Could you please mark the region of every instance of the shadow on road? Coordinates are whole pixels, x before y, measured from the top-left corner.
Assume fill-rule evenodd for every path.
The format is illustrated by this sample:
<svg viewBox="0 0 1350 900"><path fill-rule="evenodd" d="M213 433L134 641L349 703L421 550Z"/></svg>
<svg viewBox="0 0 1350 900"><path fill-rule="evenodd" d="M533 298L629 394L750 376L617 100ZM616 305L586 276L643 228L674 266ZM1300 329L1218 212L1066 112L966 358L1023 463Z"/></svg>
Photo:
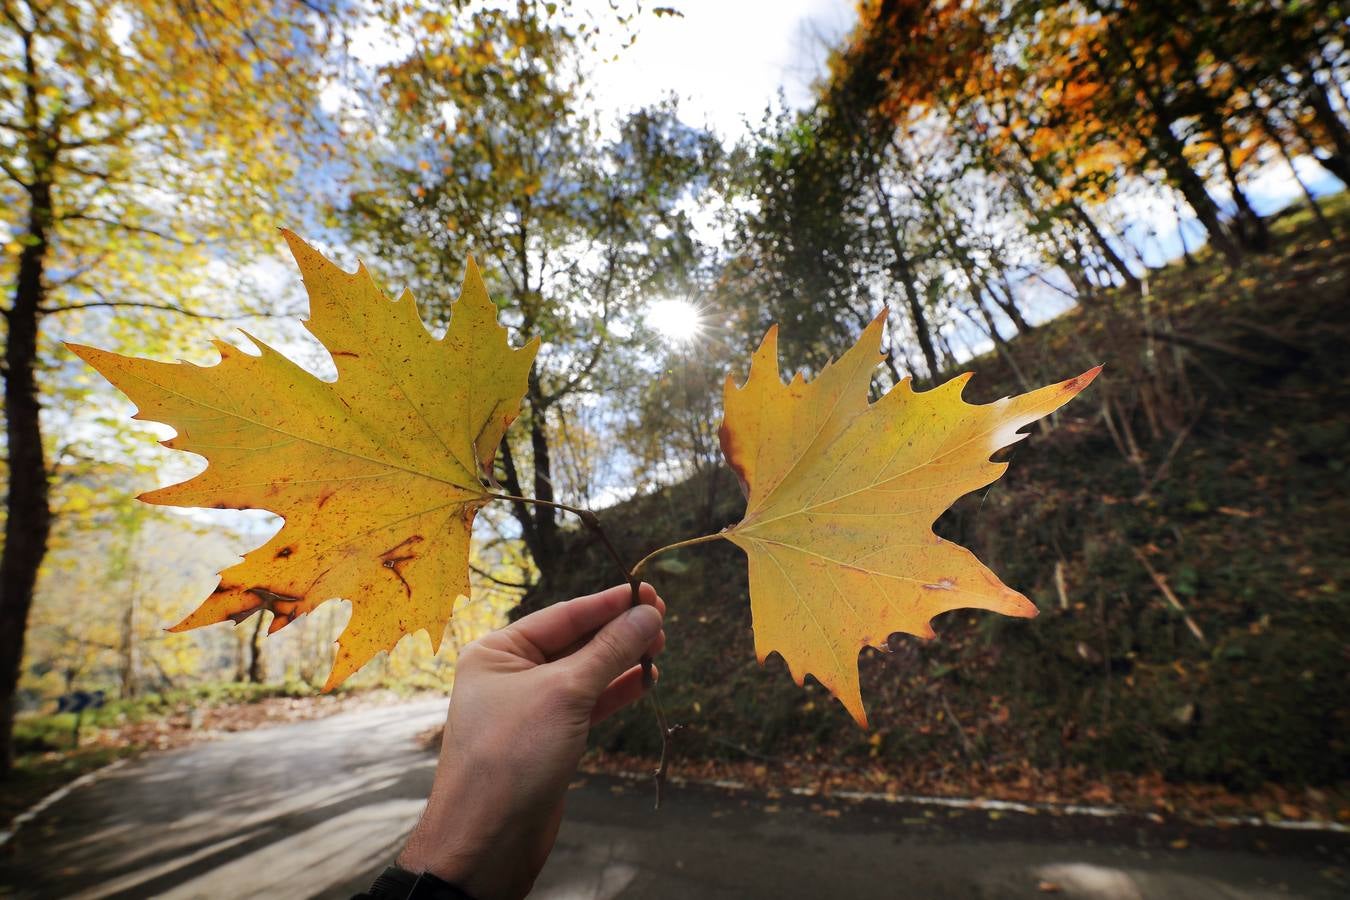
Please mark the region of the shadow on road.
<svg viewBox="0 0 1350 900"><path fill-rule="evenodd" d="M210 897L313 896L384 866L421 809L431 782L435 759L414 745L413 736L444 721L445 701L440 699L376 710L362 710L325 719L231 735L221 741L144 757L62 800L17 835L0 866L0 881L19 897L80 897L123 898L154 896Z"/></svg>
<svg viewBox="0 0 1350 900"><path fill-rule="evenodd" d="M730 900L734 898L1092 898L1096 900L1253 900L1346 897L1347 835L1154 825L1146 820L1017 815L822 798L780 798L701 787L676 788L661 813L652 812L649 783L590 776L574 783L558 845L533 894L540 900ZM66 796L25 827L2 853L0 881L17 898L248 898L347 897L363 888L394 856L425 801L434 770L434 756L415 745L414 736L443 722L445 701L434 699L233 735L214 743L143 757Z"/></svg>

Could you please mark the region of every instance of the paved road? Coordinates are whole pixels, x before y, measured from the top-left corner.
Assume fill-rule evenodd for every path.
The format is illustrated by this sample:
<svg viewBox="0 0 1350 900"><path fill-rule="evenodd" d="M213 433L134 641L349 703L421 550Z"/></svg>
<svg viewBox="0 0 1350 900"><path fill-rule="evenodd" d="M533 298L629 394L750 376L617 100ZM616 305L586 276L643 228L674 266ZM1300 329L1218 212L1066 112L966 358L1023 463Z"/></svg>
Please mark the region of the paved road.
<svg viewBox="0 0 1350 900"><path fill-rule="evenodd" d="M667 808L653 814L648 784L587 777L574 787L557 849L534 894L539 900L708 898L985 898L1057 896L1098 900L1320 898L1349 896L1350 844L1344 837L1268 831L1158 828L1147 823L1063 817L1004 816L882 804L781 799L703 788L672 789ZM412 738L441 722L443 701L421 701L229 736L215 743L143 757L74 792L45 811L0 852L0 884L20 898L192 898L347 897L391 859L425 798L435 762ZM1058 886L1057 895L1039 890L1041 881ZM1183 837L1188 849L1169 847Z"/></svg>

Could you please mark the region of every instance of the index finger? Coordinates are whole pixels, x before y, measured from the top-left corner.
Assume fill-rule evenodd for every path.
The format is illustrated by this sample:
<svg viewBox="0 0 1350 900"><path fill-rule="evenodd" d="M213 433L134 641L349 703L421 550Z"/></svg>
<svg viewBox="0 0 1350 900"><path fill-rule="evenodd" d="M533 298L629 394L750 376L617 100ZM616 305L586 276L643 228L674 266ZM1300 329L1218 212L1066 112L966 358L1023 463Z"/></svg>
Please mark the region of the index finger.
<svg viewBox="0 0 1350 900"><path fill-rule="evenodd" d="M553 658L585 637L595 632L631 606L631 586L623 584L598 593L560 602L533 613L512 624L505 630L534 646L545 659ZM653 606L664 615L665 605L650 584L641 583L639 593L639 603Z"/></svg>

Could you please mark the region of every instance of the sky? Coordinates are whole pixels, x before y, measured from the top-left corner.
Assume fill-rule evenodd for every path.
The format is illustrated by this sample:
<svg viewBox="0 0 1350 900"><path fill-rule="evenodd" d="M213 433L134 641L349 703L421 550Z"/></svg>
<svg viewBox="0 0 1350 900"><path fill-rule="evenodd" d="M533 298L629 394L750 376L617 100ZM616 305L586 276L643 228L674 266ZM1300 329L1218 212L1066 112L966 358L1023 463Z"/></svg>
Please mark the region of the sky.
<svg viewBox="0 0 1350 900"><path fill-rule="evenodd" d="M777 102L780 92L787 103L796 108L811 102L811 86L823 71L830 45L838 42L857 20L852 0L661 0L660 4L644 0L632 24L638 35L636 43L596 67L589 82L601 111L613 119L672 94L679 98L682 115L689 124L713 128L722 138L736 138L745 132L745 123L759 121L767 105ZM360 61L372 67L389 62L410 49L390 39L386 27L373 23L357 32L351 50ZM617 33L611 0L581 0L568 5L569 20L594 22L606 33ZM336 87L326 100L331 112L342 101L341 89ZM679 15L656 15L654 8L673 8ZM630 12L634 4L616 0L621 10Z"/></svg>
<svg viewBox="0 0 1350 900"><path fill-rule="evenodd" d="M689 124L709 128L725 141L735 141L762 119L767 106L801 108L811 103L831 47L838 45L857 22L854 0L577 0L564 6L567 22L588 22L602 31L597 48L615 56L595 64L587 80L604 122L615 123L634 110L673 95L679 100L681 117ZM1179 226L1170 193L1140 188L1113 200L1107 218L1122 228L1131 247L1118 247L1128 259L1140 255L1149 266L1158 266L1182 254L1182 234L1193 249L1204 241L1203 229L1192 218ZM351 49L360 62L373 68L398 59L412 48L392 38L387 26L374 20L355 34ZM1251 182L1248 193L1261 212L1274 211L1298 196L1298 188L1285 167L1274 165ZM1073 304L1053 289L1029 285L1025 297L1028 318L1039 323L1062 312ZM331 377L331 367L325 355L300 333L273 334L264 326L264 335L290 350L306 349L304 363ZM290 263L283 255L259 265L260 280L275 284L277 297L296 293ZM655 306L647 325L670 340L686 337L670 328L687 322L689 311ZM1301 160L1300 172L1317 195L1340 187L1310 160ZM953 337L962 356L985 352L988 339L959 324ZM334 113L349 99L336 84L323 103ZM615 3L620 12L639 10L627 27L616 23ZM637 33L635 44L619 48L631 28ZM657 15L655 10L670 7L678 15Z"/></svg>
<svg viewBox="0 0 1350 900"><path fill-rule="evenodd" d="M812 100L812 85L823 72L829 48L850 30L856 18L853 0L664 0L659 4L677 9L682 16L656 16L650 0L645 0L637 20L638 42L594 69L589 82L603 117L616 121L624 114L673 94L680 100L681 115L688 124L710 128L724 139L734 140L746 133L747 125L758 122L769 104L802 107ZM319 375L332 377L331 362L295 320L252 322L249 329ZM387 30L372 26L354 36L352 51L363 64L374 66L391 61L408 50L391 40ZM276 257L258 262L251 271L260 283L275 285L275 296L298 300L299 285L289 258L280 251ZM614 22L609 0L583 0L572 10L602 24ZM162 461L178 478L202 468L201 461L165 452ZM241 513L205 510L192 517L208 524L241 525ZM340 88L326 94L323 103L331 113L347 99ZM260 514L250 520L251 530L271 531L275 526L273 517ZM172 435L172 429L145 423L160 439ZM224 326L220 336L237 344L238 333ZM200 363L213 356L204 347ZM353 261L339 253L343 265Z"/></svg>
<svg viewBox="0 0 1350 900"><path fill-rule="evenodd" d="M740 136L746 122L758 122L767 105L776 101L780 90L791 107L802 107L811 101L811 84L821 75L830 45L838 42L856 22L855 5L847 0L688 0L667 3L683 16L657 16L645 10L638 21L639 36L636 44L616 61L602 66L596 72L595 92L602 109L624 113L673 92L679 99L683 117L691 124L710 127L724 138ZM605 0L587 4L602 10L607 6Z"/></svg>

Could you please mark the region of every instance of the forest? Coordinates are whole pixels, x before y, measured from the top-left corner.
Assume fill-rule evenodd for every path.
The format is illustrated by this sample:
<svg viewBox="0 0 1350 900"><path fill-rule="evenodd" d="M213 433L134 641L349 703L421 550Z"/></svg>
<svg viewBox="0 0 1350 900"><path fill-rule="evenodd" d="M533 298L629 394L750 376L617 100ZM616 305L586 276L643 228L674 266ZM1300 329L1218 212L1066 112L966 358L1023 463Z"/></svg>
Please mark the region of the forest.
<svg viewBox="0 0 1350 900"><path fill-rule="evenodd" d="M4 534L0 573L0 778L43 785L148 746L221 707L280 697L317 705L350 604L331 602L289 624L267 608L234 623L169 633L217 585L217 573L272 536L281 521L266 510L168 509L134 498L203 469L202 459L159 446L173 431L132 419L133 406L63 345L75 341L145 358L213 364L212 339L243 348L242 328L329 380L335 360L300 327L307 301L277 228L294 229L349 272L360 260L391 297L410 289L428 328L442 332L472 255L515 347L541 339L519 412L488 472L507 500L479 512L469 556L473 595L459 598L444 640L416 633L339 688L338 699L449 689L462 647L523 614L620 580L596 534L556 504L593 510L625 559L732 524L746 501L719 443L724 380L744 381L755 346L774 323L783 374L818 375L886 311L874 399L906 380L922 391L972 371L966 398L985 404L1105 365L1096 383L1011 450L1005 479L966 496L937 522L937 534L966 546L1041 611L1031 622L968 610L941 615L932 642L897 633L860 659L871 728L864 732L818 682L795 687L780 660L755 661L744 556L724 543L678 549L644 572L669 604L661 697L679 732L673 765L687 776L741 779L774 789L820 781L897 792L1114 803L1332 821L1350 820L1350 570L1342 524L1350 518L1350 382L1342 366L1350 330L1350 32L1343 3L1288 0L862 0L837 35L815 35L820 65L802 98L769 97L733 131L691 111L677 84L651 83L642 103L608 104L607 70L641 61L655 35L695 13L678 4L344 0L196 3L0 0L0 302L4 340ZM642 771L659 751L660 732L643 706L596 729L587 767ZM78 724L57 698L97 690L107 701Z"/></svg>

